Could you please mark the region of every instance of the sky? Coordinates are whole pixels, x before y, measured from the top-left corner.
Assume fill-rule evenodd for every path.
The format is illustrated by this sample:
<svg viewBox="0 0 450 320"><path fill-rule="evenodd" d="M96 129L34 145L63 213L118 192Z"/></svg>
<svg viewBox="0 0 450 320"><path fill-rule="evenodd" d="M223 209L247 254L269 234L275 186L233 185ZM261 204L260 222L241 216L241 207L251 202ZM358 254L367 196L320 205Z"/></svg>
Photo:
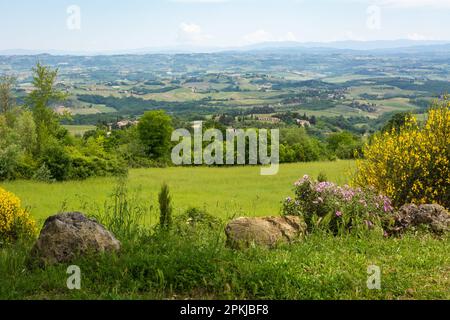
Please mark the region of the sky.
<svg viewBox="0 0 450 320"><path fill-rule="evenodd" d="M0 50L23 49L31 50L104 51L130 50L139 48L186 47L234 47L270 41L325 42L347 40L358 40L362 41L406 39L421 40L450 40L450 0L113 0L12 0L0 0Z"/></svg>

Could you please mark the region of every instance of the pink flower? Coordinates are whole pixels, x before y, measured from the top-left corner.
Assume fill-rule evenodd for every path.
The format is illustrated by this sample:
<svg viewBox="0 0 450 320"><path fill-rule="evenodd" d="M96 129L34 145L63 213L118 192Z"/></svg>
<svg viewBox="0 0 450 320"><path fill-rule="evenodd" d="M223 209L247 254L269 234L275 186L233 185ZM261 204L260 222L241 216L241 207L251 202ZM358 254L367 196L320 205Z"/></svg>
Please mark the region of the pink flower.
<svg viewBox="0 0 450 320"><path fill-rule="evenodd" d="M343 215L344 214L340 211L337 211L336 213L336 217L342 217Z"/></svg>

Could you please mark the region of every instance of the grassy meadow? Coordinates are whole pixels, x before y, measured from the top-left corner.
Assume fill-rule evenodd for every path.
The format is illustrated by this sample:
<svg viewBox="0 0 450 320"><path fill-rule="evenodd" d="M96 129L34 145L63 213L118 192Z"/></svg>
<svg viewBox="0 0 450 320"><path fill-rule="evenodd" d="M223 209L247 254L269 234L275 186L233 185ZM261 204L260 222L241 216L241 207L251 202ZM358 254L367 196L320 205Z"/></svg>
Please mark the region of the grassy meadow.
<svg viewBox="0 0 450 320"><path fill-rule="evenodd" d="M226 168L192 167L137 169L130 170L127 183L129 192L135 195L136 201L148 204L148 206L157 209L157 196L162 183L166 182L170 186L175 214L179 214L190 207L204 208L212 214L225 219L235 216L256 216L279 215L281 206L281 202L284 198L292 193L293 183L299 178L306 174L316 177L322 172L326 174L329 180L335 182L343 184L349 182L353 170L355 165L353 161L281 164L279 174L272 176L261 176L259 167L234 167ZM51 184L29 181L21 181L5 182L0 185L20 197L23 206L28 208L32 215L41 223L49 216L61 211L85 211L91 209L94 204L101 207L113 192L118 180L114 178L93 178L83 181L73 181ZM89 215L96 212L84 212Z"/></svg>
<svg viewBox="0 0 450 320"><path fill-rule="evenodd" d="M450 240L448 236L438 237L425 233L411 233L399 238L385 238L382 233L374 232L337 237L327 233L314 232L294 244L280 246L274 249L255 247L240 251L227 248L224 226L234 215L259 216L279 214L282 199L292 193L292 183L305 174L316 176L323 171L331 181L342 184L349 181L355 166L353 161L286 164L281 166L279 174L274 176L261 176L258 167L206 168L175 168L131 170L127 181L130 202L150 207L150 223L155 225L158 218L157 194L163 181L170 185L175 213L179 215L190 206L199 207L222 219L219 224L191 227L186 224L184 215L174 229L167 233L147 225L148 217L141 217L134 221L133 233L128 233L127 225L109 225L115 218L113 211L109 211L112 219L100 220L106 227L114 232L123 245L120 254L81 257L72 263L80 267L82 274L82 290L69 290L66 285L68 264L61 264L40 269L28 269L27 260L32 243L20 243L0 248L0 299L223 299L334 299L450 299L450 258L449 254ZM88 180L49 184L27 181L8 182L0 185L18 195L41 224L45 218L60 211L80 210L94 217L105 202L110 203L118 181L113 178L96 178ZM368 269L372 264L381 268L381 290L367 289Z"/></svg>

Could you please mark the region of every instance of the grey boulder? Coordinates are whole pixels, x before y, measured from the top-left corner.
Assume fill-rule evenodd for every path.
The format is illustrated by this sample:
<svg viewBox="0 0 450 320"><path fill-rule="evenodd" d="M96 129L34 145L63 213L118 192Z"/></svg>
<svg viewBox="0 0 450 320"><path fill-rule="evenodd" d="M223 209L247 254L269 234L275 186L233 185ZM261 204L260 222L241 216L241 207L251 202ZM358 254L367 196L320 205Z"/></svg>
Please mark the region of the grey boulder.
<svg viewBox="0 0 450 320"><path fill-rule="evenodd" d="M49 217L46 221L38 239L31 251L31 261L37 262L41 265L50 265L60 263L67 263L72 261L77 257L93 253L116 252L120 250L121 244L114 236L114 235L93 219L89 219L79 212L72 212L70 213L64 213Z"/></svg>
<svg viewBox="0 0 450 320"><path fill-rule="evenodd" d="M400 208L396 216L396 220L395 231L400 232L422 225L429 226L434 233L444 233L450 231L450 213L443 207L436 204L426 204L418 206L414 204L407 204Z"/></svg>
<svg viewBox="0 0 450 320"><path fill-rule="evenodd" d="M285 216L283 217L247 218L245 217L239 218L232 221L226 226L225 231L227 238L227 246L234 248L246 248L255 245L264 246L272 248L281 243L290 243L300 238L306 233L307 226L301 217L295 216Z"/></svg>

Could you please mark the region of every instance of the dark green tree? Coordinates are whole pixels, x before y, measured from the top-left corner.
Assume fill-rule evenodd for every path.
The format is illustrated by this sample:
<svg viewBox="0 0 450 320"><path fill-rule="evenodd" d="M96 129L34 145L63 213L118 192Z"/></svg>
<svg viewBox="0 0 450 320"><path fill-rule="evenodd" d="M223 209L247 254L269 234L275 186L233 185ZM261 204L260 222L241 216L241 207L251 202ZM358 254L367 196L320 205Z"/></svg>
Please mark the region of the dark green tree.
<svg viewBox="0 0 450 320"><path fill-rule="evenodd" d="M153 159L160 159L169 156L170 149L172 144L171 141L171 136L173 131L172 120L164 111L160 110L156 111L152 111L146 112L140 120L138 126L139 139L144 146L146 154Z"/></svg>

